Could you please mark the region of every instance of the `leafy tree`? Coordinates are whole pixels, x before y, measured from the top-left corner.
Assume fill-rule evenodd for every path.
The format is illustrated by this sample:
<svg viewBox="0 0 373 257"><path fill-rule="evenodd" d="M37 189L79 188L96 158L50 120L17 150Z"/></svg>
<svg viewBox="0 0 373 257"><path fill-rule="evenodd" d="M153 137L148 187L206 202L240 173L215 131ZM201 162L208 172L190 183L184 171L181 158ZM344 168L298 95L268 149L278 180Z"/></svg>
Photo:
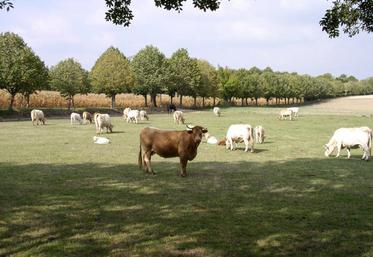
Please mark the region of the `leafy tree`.
<svg viewBox="0 0 373 257"><path fill-rule="evenodd" d="M115 108L115 96L118 94L128 92L130 91L134 84L134 75L130 68L129 62L123 54L116 48L110 47L98 58L90 73L91 82L93 87L94 91L98 93L103 93L112 98L112 108Z"/></svg>
<svg viewBox="0 0 373 257"><path fill-rule="evenodd" d="M211 96L214 98L214 103L213 103L215 106L215 98L218 96L218 79L217 72L214 66L212 65L208 62L204 60L198 60L198 67L201 73L200 88L199 86L198 95L203 98L202 99L202 105L204 108L205 104L205 98Z"/></svg>
<svg viewBox="0 0 373 257"><path fill-rule="evenodd" d="M11 95L11 99L8 110L12 110L14 100L16 93L22 93L26 95L29 95L35 91L43 88L47 85L48 77L48 71L44 64L40 59L24 41L21 37L13 33L6 32L0 34L0 87L8 91Z"/></svg>
<svg viewBox="0 0 373 257"><path fill-rule="evenodd" d="M281 90L280 88L280 84L278 79L278 75L272 72L268 71L261 73L260 78L261 76L262 86L262 94L263 96L266 100L266 104L269 105L269 101L274 97L276 97L276 103L277 101L278 95L277 93Z"/></svg>
<svg viewBox="0 0 373 257"><path fill-rule="evenodd" d="M359 33L360 31L373 32L373 0L334 0L331 8L327 10L324 16L320 22L323 31L324 31L332 38L340 36L340 29L351 37Z"/></svg>
<svg viewBox="0 0 373 257"><path fill-rule="evenodd" d="M150 94L153 106L157 107L156 100L156 95L162 92L162 86L165 82L165 55L159 51L159 49L153 46L147 46L138 52L133 59L130 64L133 71L135 75L137 83L133 90L135 93L143 95L145 99L145 104L147 107L147 94Z"/></svg>
<svg viewBox="0 0 373 257"><path fill-rule="evenodd" d="M6 9L4 10L8 11L12 8L14 7L12 2L9 0L0 0L0 10L2 9Z"/></svg>
<svg viewBox="0 0 373 257"><path fill-rule="evenodd" d="M168 62L168 86L176 90L176 91L180 97L180 106L182 106L182 96L193 96L196 94L195 87L200 83L200 79L201 75L197 65L196 61L189 57L187 50L182 48L176 51L171 57Z"/></svg>
<svg viewBox="0 0 373 257"><path fill-rule="evenodd" d="M111 22L117 25L129 26L134 16L130 8L131 0L105 0L108 9L106 13L106 20ZM182 11L183 5L186 0L154 0L156 6L168 10L175 10L179 12ZM213 11L219 8L220 0L193 0L193 4L195 8L198 8L204 11L210 10Z"/></svg>
<svg viewBox="0 0 373 257"><path fill-rule="evenodd" d="M88 93L90 90L90 85L88 79L88 72L82 68L81 64L72 58L68 58L68 59L60 61L57 65L51 67L50 71L51 85L52 89L60 92L62 96L68 100L68 108L70 111L71 105L74 107L74 96L79 93L84 94Z"/></svg>
<svg viewBox="0 0 373 257"><path fill-rule="evenodd" d="M240 85L240 80L242 77L242 72L240 72L237 74L238 71L231 71L231 72L226 83L222 84L221 83L222 89L222 97L223 97L225 101L230 102L228 103L233 104L233 98L237 96L240 97L240 89L241 83ZM224 71L222 72L226 72L228 71Z"/></svg>
<svg viewBox="0 0 373 257"><path fill-rule="evenodd" d="M218 74L219 89L221 96L225 101L230 101L231 97L233 97L234 93L235 92L231 89L231 85L228 85L228 80L229 82L230 78L234 72L233 70L227 67L218 67L217 75Z"/></svg>

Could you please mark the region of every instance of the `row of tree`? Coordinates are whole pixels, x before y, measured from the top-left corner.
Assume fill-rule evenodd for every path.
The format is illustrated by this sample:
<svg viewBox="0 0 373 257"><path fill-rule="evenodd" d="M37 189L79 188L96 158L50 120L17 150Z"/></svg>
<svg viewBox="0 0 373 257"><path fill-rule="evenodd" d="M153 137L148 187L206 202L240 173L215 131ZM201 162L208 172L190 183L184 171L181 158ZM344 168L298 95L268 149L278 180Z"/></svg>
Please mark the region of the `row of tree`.
<svg viewBox="0 0 373 257"><path fill-rule="evenodd" d="M268 68L261 70L255 67L248 69L231 69L227 67L215 67L206 61L190 57L186 49L178 49L169 59L157 48L153 46L147 46L141 50L130 60L116 48L110 47L99 57L90 72L84 70L79 62L71 58L62 61L48 69L40 59L17 34L7 32L0 35L0 88L7 90L11 96L9 109L12 109L14 98L17 93L23 94L28 102L29 96L37 90L50 89L58 91L68 99L69 107L74 104L74 95L92 92L105 94L112 99L112 108L115 108L115 95L122 93L132 93L144 96L145 105L147 106L147 96L150 96L152 106L157 106L156 99L157 94L168 94L171 98L171 103L176 94L179 98L179 105L182 106L183 96L192 96L196 105L197 97L201 97L203 106L205 98L212 97L214 104L216 98L224 99L227 103L232 103L234 99L241 99L241 105L247 104L249 98L257 104L259 98L264 98L268 102L274 98L277 104L281 100L285 100L285 103L314 100L332 97L373 93L373 78L359 81L352 76L341 75L335 79L331 74L326 74L316 77L285 72L275 72Z"/></svg>

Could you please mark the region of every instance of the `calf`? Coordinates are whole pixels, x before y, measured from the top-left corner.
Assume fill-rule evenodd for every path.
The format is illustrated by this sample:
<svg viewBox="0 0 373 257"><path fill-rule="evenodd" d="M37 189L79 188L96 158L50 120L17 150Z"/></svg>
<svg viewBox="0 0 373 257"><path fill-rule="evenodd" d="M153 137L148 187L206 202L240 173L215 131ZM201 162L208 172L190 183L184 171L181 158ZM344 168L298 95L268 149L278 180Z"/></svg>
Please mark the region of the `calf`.
<svg viewBox="0 0 373 257"><path fill-rule="evenodd" d="M255 127L254 131L255 137L255 141L256 143L260 143L260 144L264 143L265 133L264 128L261 126L259 125Z"/></svg>
<svg viewBox="0 0 373 257"><path fill-rule="evenodd" d="M87 122L89 121L90 125L93 121L93 116L90 112L84 111L82 117L83 115L83 119L86 123Z"/></svg>
<svg viewBox="0 0 373 257"><path fill-rule="evenodd" d="M144 110L140 110L139 116L140 114L140 120L145 120L145 118L148 122L149 118L146 111Z"/></svg>
<svg viewBox="0 0 373 257"><path fill-rule="evenodd" d="M283 120L287 118L285 117L289 117L290 120L292 120L293 116L293 111L291 110L283 109L285 110L281 110L279 115L279 119Z"/></svg>
<svg viewBox="0 0 373 257"><path fill-rule="evenodd" d="M147 127L142 129L140 133L140 149L138 159L139 167L143 169L148 173L155 174L151 166L151 156L155 154L165 158L176 157L180 157L181 176L187 176L186 170L187 162L193 160L197 154L197 149L202 139L204 133L208 132L207 129L200 126L187 126L187 130L181 131L177 131L159 130L161 129Z"/></svg>
<svg viewBox="0 0 373 257"><path fill-rule="evenodd" d="M213 112L216 116L220 117L221 115L220 108L219 107L215 107L213 108Z"/></svg>
<svg viewBox="0 0 373 257"><path fill-rule="evenodd" d="M140 118L140 112L137 110L130 110L127 115L127 117L126 121L129 122L133 122L138 123L138 121Z"/></svg>

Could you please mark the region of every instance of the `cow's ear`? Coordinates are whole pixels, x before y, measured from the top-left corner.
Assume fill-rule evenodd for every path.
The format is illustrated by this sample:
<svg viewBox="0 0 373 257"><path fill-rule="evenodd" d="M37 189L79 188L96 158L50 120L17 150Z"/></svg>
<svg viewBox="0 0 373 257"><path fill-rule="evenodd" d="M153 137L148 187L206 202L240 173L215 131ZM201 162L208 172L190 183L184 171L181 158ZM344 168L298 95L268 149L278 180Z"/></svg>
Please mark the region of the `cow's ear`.
<svg viewBox="0 0 373 257"><path fill-rule="evenodd" d="M187 130L188 133L191 134L193 133L193 130Z"/></svg>
<svg viewBox="0 0 373 257"><path fill-rule="evenodd" d="M205 128L202 128L202 133L207 133L209 131Z"/></svg>

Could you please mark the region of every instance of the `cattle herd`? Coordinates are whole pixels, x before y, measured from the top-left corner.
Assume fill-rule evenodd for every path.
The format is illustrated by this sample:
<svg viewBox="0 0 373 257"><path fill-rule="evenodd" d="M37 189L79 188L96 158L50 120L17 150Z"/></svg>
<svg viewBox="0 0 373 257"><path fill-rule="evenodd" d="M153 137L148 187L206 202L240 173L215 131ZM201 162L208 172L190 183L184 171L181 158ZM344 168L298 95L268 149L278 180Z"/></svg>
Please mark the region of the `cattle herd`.
<svg viewBox="0 0 373 257"><path fill-rule="evenodd" d="M181 176L187 176L186 170L187 162L193 160L197 154L197 149L204 136L209 144L225 145L227 149L234 150L238 143L245 143L245 153L250 149L250 152L254 152L254 142L261 144L264 143L265 135L265 131L263 127L259 125L254 128L248 124L231 124L228 129L225 138L219 141L214 137L209 134L206 128L199 126L186 125L186 130L182 131L177 131L163 130L152 127L143 128L140 132L140 145L138 163L140 168L149 173L154 174L154 171L151 166L151 156L155 154L165 158L174 157L180 157ZM361 148L363 152L362 160L369 160L371 155L371 148L373 133L369 127L358 127L356 128L341 128L336 130L327 144L325 144L325 156L329 156L335 152L337 158L340 154L341 149L346 148L349 159L351 155L350 149L357 148ZM113 131L113 127L109 114L96 113L92 114L85 111L82 116L78 113L73 112L70 116L71 125L78 124L88 124L95 123L96 133L103 133L105 128L107 133ZM125 108L123 112L123 118L129 123L138 123L139 120L150 120L147 112L143 110L133 110L130 108ZM298 117L299 107L291 107L280 111L279 116L279 120L292 120ZM176 110L176 106L172 104L167 106L168 113L173 113L173 119L176 124L185 124L184 112ZM43 111L39 110L31 110L31 118L33 125L45 124L46 120ZM220 107L213 107L213 114L220 118L221 112ZM96 141L105 139L94 137Z"/></svg>

